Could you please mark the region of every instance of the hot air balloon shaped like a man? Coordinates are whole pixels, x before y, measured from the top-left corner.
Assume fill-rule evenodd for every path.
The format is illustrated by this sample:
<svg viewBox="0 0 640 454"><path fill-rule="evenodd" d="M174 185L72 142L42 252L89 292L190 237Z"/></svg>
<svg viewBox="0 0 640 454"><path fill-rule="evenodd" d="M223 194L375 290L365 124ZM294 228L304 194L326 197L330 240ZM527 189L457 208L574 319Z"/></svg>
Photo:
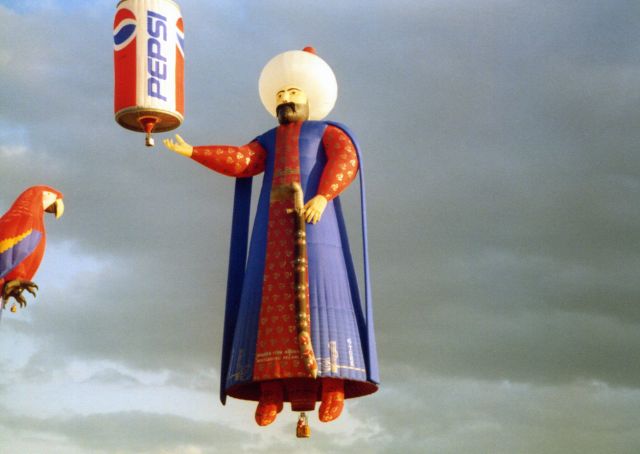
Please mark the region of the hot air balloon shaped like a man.
<svg viewBox="0 0 640 454"><path fill-rule="evenodd" d="M191 146L179 136L163 141L167 147L219 173L237 178L236 183L221 372L221 399L224 404L227 396L258 402L254 418L260 426L272 423L287 401L293 410L301 412L297 436L308 436L306 412L314 410L316 401L320 402L319 419L326 423L340 416L345 400L377 392L379 382L370 292L362 157L356 139L346 126L322 119L332 110L337 98L337 84L332 68L310 48L280 53L266 64L259 79L259 96L267 110L280 124L243 146L213 145ZM339 196L360 173L363 238L364 299L359 291ZM263 173L262 184L250 243L248 239L251 177Z"/></svg>

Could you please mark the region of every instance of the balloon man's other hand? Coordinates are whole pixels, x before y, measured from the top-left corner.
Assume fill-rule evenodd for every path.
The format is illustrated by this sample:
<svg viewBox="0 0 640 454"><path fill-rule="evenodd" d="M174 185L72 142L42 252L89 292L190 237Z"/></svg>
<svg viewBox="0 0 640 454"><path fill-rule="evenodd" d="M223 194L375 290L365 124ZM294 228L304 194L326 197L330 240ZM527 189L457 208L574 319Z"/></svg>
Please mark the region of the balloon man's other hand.
<svg viewBox="0 0 640 454"><path fill-rule="evenodd" d="M163 142L166 148L174 152L187 157L191 157L193 152L193 146L184 141L184 140L180 135L176 134L176 138L175 142L171 139L164 139Z"/></svg>
<svg viewBox="0 0 640 454"><path fill-rule="evenodd" d="M321 195L317 195L309 200L304 206L304 218L307 223L316 224L320 219L327 205L327 199Z"/></svg>

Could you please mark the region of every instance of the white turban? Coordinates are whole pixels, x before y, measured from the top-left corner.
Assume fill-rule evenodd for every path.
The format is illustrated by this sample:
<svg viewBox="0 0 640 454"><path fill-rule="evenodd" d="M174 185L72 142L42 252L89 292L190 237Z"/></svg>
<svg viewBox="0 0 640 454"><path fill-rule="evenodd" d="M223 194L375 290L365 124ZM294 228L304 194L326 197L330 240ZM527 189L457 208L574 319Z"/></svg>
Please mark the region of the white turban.
<svg viewBox="0 0 640 454"><path fill-rule="evenodd" d="M276 113L276 93L286 86L291 86L301 89L307 96L309 104L309 120L319 120L327 116L334 106L337 98L337 83L334 73L326 62L316 55L312 48L306 48L302 51L298 50L288 51L280 54L271 59L263 69L259 79L259 92L262 103L268 112L275 117Z"/></svg>

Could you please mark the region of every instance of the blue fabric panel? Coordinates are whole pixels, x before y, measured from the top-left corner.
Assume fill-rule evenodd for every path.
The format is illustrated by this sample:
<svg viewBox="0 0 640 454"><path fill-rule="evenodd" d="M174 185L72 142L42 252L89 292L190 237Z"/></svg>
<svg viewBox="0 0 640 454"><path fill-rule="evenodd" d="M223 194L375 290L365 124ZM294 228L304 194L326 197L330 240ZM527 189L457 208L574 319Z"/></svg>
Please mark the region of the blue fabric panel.
<svg viewBox="0 0 640 454"><path fill-rule="evenodd" d="M0 278L2 278L12 270L35 250L42 237L42 232L33 229L32 232L18 243L0 254Z"/></svg>
<svg viewBox="0 0 640 454"><path fill-rule="evenodd" d="M355 306L359 306L359 299L353 298L353 294L357 295L357 284L351 283L345 257L349 252L344 250L339 227L342 216L335 210L339 197L328 204L318 224L307 224L307 245L309 264L309 281L312 342L319 368L319 376L329 376L366 381L366 371ZM322 172L326 163L326 154L321 141L327 123L310 121L304 123L301 137L313 137L318 141L300 141L300 156L301 178L306 201L316 194Z"/></svg>
<svg viewBox="0 0 640 454"><path fill-rule="evenodd" d="M340 128L350 137L355 146L359 164L360 193L363 252L365 291L366 336L363 340L365 344L365 357L367 364L368 377L370 381L379 384L379 370L374 329L373 310L369 260L368 255L368 236L366 206L366 191L364 175L364 165L361 153L356 139L354 135L346 126L336 122L327 121L327 123ZM341 229L343 231L342 238L348 242L343 219ZM353 279L355 279L355 271L351 265ZM352 262L349 252L348 260Z"/></svg>
<svg viewBox="0 0 640 454"><path fill-rule="evenodd" d="M228 373L233 339L240 303L241 294L244 278L248 240L252 178L236 178L231 235L230 252L227 285L223 341L221 363L221 375L220 398L224 405L226 402L226 378Z"/></svg>

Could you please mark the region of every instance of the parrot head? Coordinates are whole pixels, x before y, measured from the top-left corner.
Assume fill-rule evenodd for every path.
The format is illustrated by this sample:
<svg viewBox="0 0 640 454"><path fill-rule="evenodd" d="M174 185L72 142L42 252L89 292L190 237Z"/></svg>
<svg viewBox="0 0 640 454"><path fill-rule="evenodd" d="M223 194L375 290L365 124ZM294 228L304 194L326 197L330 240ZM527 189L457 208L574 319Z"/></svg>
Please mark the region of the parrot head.
<svg viewBox="0 0 640 454"><path fill-rule="evenodd" d="M44 212L53 213L56 218L60 218L64 211L63 194L57 190L48 186L41 185L39 186L33 186L28 188L19 196L14 204L15 207L21 207L20 211L24 211L29 212L33 215Z"/></svg>

